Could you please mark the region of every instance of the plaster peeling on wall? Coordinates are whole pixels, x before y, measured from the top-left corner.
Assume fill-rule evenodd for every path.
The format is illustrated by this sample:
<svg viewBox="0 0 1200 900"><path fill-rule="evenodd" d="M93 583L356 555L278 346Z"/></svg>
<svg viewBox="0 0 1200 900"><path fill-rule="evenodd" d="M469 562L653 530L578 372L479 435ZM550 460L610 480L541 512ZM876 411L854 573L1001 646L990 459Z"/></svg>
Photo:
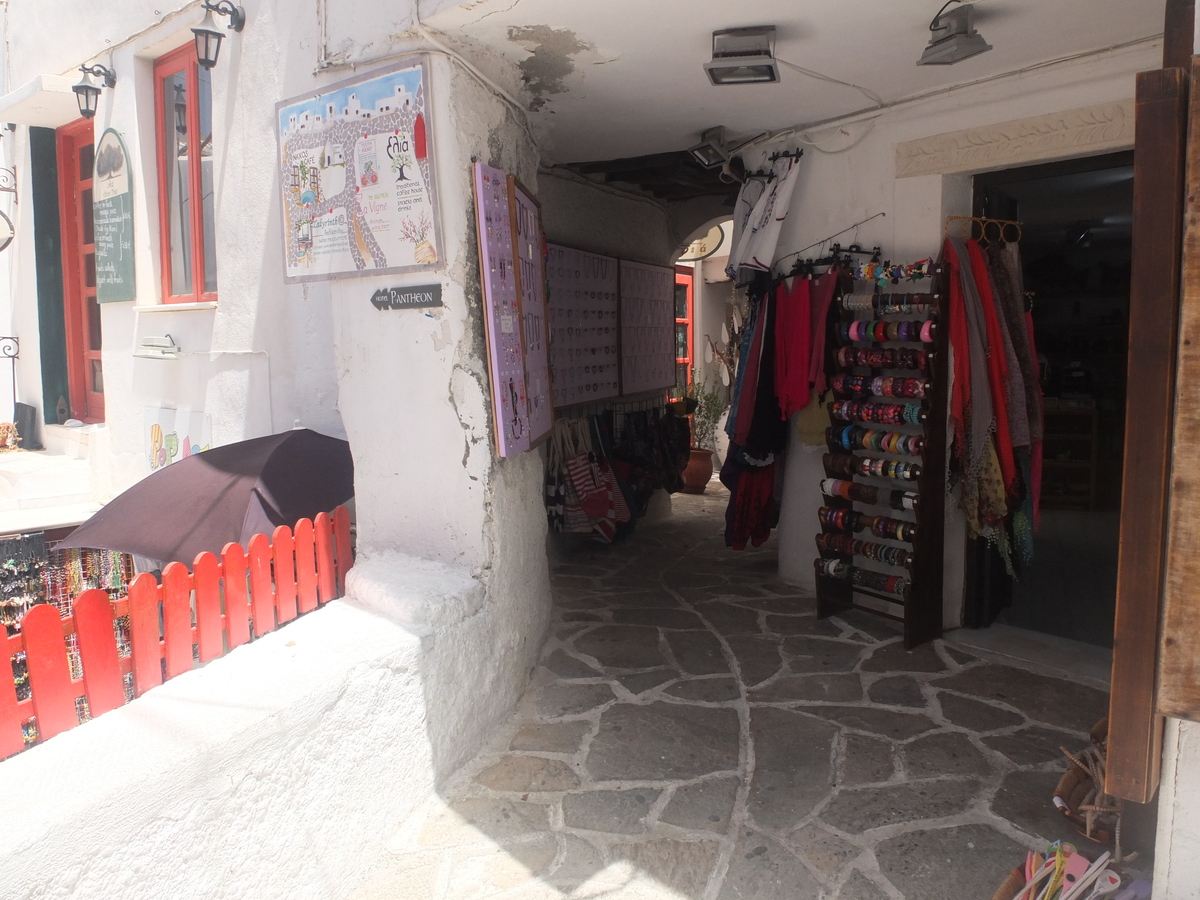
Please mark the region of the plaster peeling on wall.
<svg viewBox="0 0 1200 900"><path fill-rule="evenodd" d="M540 110L546 103L546 95L564 93L567 89L564 83L566 77L575 71L574 55L595 49L592 44L579 40L574 31L566 29L554 29L545 25L511 26L508 31L508 40L530 50L531 55L518 64L526 88L534 96L529 105L531 111Z"/></svg>
<svg viewBox="0 0 1200 900"><path fill-rule="evenodd" d="M431 335L435 351L440 351L449 346L452 340L449 322L443 321L441 324L440 332L436 332Z"/></svg>

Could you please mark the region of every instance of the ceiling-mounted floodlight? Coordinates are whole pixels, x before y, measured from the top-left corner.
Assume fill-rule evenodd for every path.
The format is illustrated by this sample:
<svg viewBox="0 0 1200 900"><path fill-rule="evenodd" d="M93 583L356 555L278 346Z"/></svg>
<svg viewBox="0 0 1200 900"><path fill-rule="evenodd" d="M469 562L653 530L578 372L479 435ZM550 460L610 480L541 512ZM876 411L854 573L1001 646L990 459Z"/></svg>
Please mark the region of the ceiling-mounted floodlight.
<svg viewBox="0 0 1200 900"><path fill-rule="evenodd" d="M705 71L713 85L757 83L776 83L780 81L779 69L773 54L775 26L757 26L729 29L713 32L712 39L712 60L704 64Z"/></svg>
<svg viewBox="0 0 1200 900"><path fill-rule="evenodd" d="M704 131L700 143L687 150L699 164L706 168L714 168L723 164L730 156L724 137L724 127L718 126Z"/></svg>
<svg viewBox="0 0 1200 900"><path fill-rule="evenodd" d="M700 143L687 149L695 161L705 168L715 168L731 161L742 149L767 137L768 133L764 132L731 146L726 140L724 127L717 126L705 130L702 134Z"/></svg>
<svg viewBox="0 0 1200 900"><path fill-rule="evenodd" d="M917 65L950 65L993 49L973 27L973 7L969 5L960 6L947 13L946 8L951 4L962 0L948 0L929 25L932 33L929 44L918 61Z"/></svg>

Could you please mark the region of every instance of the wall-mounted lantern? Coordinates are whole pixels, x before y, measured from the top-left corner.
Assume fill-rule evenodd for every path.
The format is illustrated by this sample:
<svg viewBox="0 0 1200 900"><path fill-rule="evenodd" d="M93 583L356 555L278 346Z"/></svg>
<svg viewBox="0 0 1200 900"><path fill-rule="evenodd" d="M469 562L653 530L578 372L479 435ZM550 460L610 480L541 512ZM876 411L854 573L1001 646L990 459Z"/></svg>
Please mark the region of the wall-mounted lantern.
<svg viewBox="0 0 1200 900"><path fill-rule="evenodd" d="M235 5L229 0L219 0L215 3L207 0L204 4L205 16L201 23L191 29L195 36L195 40L198 64L207 69L211 69L216 65L222 40L225 35L217 28L212 13L229 17L227 29L239 33L245 25L245 13L243 8Z"/></svg>
<svg viewBox="0 0 1200 900"><path fill-rule="evenodd" d="M103 87L112 88L116 85L115 71L100 64L96 64L90 67L81 66L80 70L83 74L80 82L74 85L72 89L76 96L81 117L92 119L96 113L98 99L102 89L94 82L92 76L101 77Z"/></svg>

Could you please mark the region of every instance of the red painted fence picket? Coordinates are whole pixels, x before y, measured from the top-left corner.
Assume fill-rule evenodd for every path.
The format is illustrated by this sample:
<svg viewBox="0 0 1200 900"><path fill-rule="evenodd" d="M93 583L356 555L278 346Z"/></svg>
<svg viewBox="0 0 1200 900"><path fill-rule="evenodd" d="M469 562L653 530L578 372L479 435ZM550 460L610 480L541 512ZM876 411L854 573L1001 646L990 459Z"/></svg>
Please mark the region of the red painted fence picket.
<svg viewBox="0 0 1200 900"><path fill-rule="evenodd" d="M39 737L45 739L78 725L75 697L59 611L54 604L42 604L33 607L22 619L22 637L24 642L29 681Z"/></svg>
<svg viewBox="0 0 1200 900"><path fill-rule="evenodd" d="M264 534L256 534L251 539L248 546L250 585L255 636L259 637L275 629L275 604L271 570L272 552L269 539Z"/></svg>
<svg viewBox="0 0 1200 900"><path fill-rule="evenodd" d="M314 531L313 522L307 519L301 519L296 525L293 535L298 612L302 614L316 609L318 605Z"/></svg>
<svg viewBox="0 0 1200 900"><path fill-rule="evenodd" d="M88 716L95 717L126 703L125 676L132 676L133 696L140 696L164 681L220 656L290 620L343 595L346 572L353 566L349 514L343 506L333 512L297 522L294 530L282 525L273 536L255 535L246 549L237 544L226 545L220 558L208 552L197 556L191 572L181 562L166 565L161 584L150 574L141 574L130 583L127 595L113 602L103 590L86 590L74 600L71 617L63 618L54 604L38 604L25 615L19 635L7 636L0 630L0 759L13 755L26 745L24 724L32 719L40 741L79 724L78 700L86 697ZM21 700L15 681L15 658L23 653L30 695ZM81 677L73 678L68 648L70 636L76 636ZM118 647L117 626L128 636L129 655L122 658Z"/></svg>
<svg viewBox="0 0 1200 900"><path fill-rule="evenodd" d="M314 525L318 581L319 601L323 604L328 602L339 594L336 587L337 579L334 557L333 525L330 516L321 512L314 520Z"/></svg>
<svg viewBox="0 0 1200 900"><path fill-rule="evenodd" d="M224 589L226 634L229 650L250 641L250 616L249 597L247 585L247 564L244 550L239 544L229 543L222 551L222 563L224 575Z"/></svg>
<svg viewBox="0 0 1200 900"><path fill-rule="evenodd" d="M73 615L78 641L89 715L94 717L123 705L125 698L122 669L117 647L113 604L104 590L92 589L82 593L73 603Z"/></svg>
<svg viewBox="0 0 1200 900"><path fill-rule="evenodd" d="M295 618L297 614L296 580L294 563L295 551L291 528L279 525L275 530L272 541L273 549L273 569L278 620L281 625Z"/></svg>
<svg viewBox="0 0 1200 900"><path fill-rule="evenodd" d="M22 718L19 708L12 664L14 653L18 652L24 647L19 636L10 637L0 632L0 760L20 751L24 745L21 723Z"/></svg>

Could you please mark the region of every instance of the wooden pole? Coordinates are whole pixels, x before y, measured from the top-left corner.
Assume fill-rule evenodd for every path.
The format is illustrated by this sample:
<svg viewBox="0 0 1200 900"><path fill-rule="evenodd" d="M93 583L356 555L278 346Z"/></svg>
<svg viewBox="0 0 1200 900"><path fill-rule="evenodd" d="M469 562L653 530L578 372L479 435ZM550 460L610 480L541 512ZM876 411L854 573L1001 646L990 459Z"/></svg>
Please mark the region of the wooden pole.
<svg viewBox="0 0 1200 900"><path fill-rule="evenodd" d="M1174 68L1141 73L1137 79L1132 271L1123 488L1106 791L1116 797L1147 803L1157 790L1161 761L1162 723L1155 711L1155 680L1169 490L1182 235L1188 85L1184 70Z"/></svg>

